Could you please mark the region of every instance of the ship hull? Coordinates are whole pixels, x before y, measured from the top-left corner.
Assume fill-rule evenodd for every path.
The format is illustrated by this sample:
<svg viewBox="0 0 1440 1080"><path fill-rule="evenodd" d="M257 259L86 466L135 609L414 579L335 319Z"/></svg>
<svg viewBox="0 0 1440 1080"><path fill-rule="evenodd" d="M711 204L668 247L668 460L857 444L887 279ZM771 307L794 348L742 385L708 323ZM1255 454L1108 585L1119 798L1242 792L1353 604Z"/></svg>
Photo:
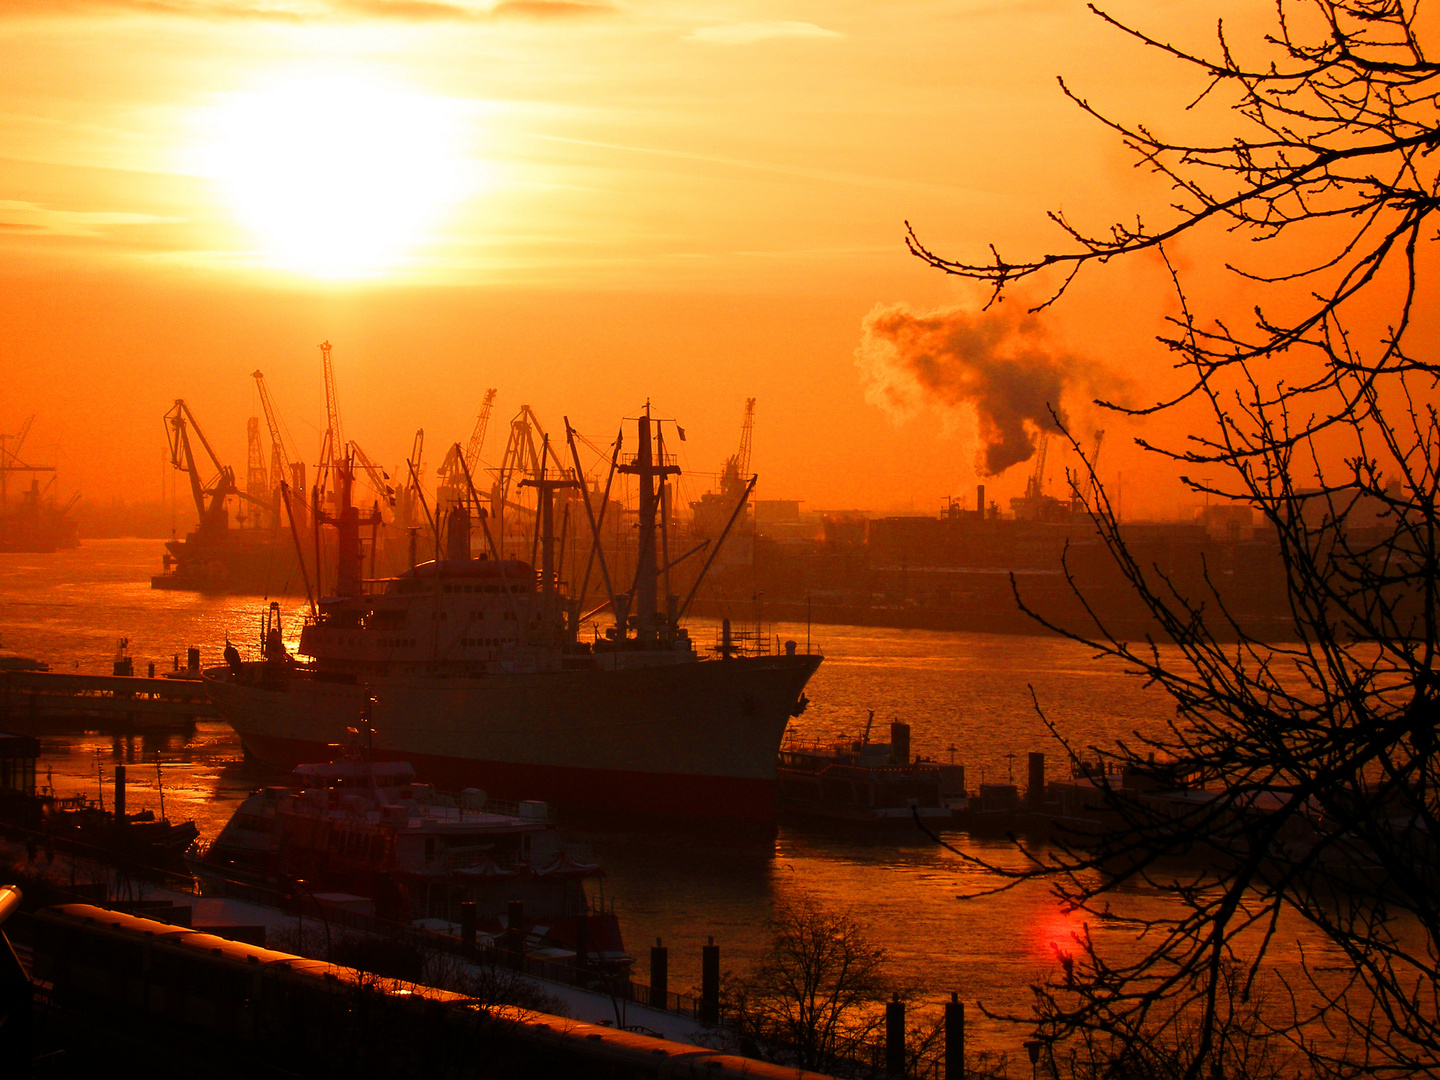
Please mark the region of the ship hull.
<svg viewBox="0 0 1440 1080"><path fill-rule="evenodd" d="M300 671L269 679L264 665L245 666L238 678L223 667L205 672L217 708L236 730L252 757L284 769L334 751L357 721L367 689L375 694L373 752L377 758L409 761L424 779L444 788L482 787L492 798L548 800L564 811L642 815L655 822L671 819L774 823L776 754L792 710L821 657L797 655L469 678L394 677L345 682Z"/></svg>
<svg viewBox="0 0 1440 1080"><path fill-rule="evenodd" d="M303 578L290 535L271 529L230 530L219 540L200 541L191 536L182 541L167 541L168 561L165 572L151 577L151 587L159 590L188 591L212 594L273 595L304 593Z"/></svg>

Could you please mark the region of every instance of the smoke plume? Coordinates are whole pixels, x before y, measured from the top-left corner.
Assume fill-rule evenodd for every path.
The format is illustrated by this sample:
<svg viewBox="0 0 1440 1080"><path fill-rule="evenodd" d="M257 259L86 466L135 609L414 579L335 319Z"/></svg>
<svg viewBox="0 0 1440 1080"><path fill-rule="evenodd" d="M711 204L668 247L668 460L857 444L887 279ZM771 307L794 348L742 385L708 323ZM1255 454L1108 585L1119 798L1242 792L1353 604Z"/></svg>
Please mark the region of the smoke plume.
<svg viewBox="0 0 1440 1080"><path fill-rule="evenodd" d="M958 306L917 313L906 304L876 305L863 320L863 340L856 351L857 363L868 378L867 399L898 417L909 417L927 404L948 416L968 405L978 418L981 446L976 467L982 474L996 475L1033 455L1038 431L1059 432L1058 422L1068 426L1065 396L1114 386L1116 379L1093 362L1052 347L1039 318L1013 302L977 312Z"/></svg>

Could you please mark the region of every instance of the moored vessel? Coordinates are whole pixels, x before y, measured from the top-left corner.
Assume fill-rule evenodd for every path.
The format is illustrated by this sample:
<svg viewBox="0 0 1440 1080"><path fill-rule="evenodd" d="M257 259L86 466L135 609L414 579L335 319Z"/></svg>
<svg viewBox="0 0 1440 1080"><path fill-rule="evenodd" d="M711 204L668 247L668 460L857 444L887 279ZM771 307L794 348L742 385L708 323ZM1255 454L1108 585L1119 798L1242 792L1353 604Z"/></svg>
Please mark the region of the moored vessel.
<svg viewBox="0 0 1440 1080"><path fill-rule="evenodd" d="M521 483L536 489L534 550L542 557L538 569L497 547L480 499L452 506L443 522L445 558L416 564L393 578L364 585L359 511L350 504L351 468L337 461L340 512L323 520L336 528L338 559L333 595L316 600L298 643L304 663L287 655L272 623L262 661L245 663L235 654L227 666L205 672L213 699L252 756L288 768L342 742L373 694L376 758L409 761L426 779L450 788L482 787L499 798L543 798L564 810L643 814L654 823L679 818L774 823L776 753L790 717L804 710L804 687L822 660L787 643L783 649L747 649L727 629L704 658L682 622L718 544L684 598L671 591L673 561L668 550L668 479L679 471L648 408L636 422L638 449L622 459L617 438L611 470L636 477L639 501L634 580L623 592L611 576L573 442L574 471L541 468ZM556 555L554 495L578 487L592 538L591 559L598 563L614 624L600 633L561 583ZM477 520L487 548L472 558L471 531ZM738 517L755 482L752 477L731 516Z"/></svg>
<svg viewBox="0 0 1440 1080"><path fill-rule="evenodd" d="M910 757L910 725L892 721L890 743L870 742L869 735L874 715L872 711L863 735L857 739L844 739L826 744L787 744L780 752L778 771L780 809L784 815L858 824L909 824L918 818L928 824L945 824L954 818L956 807L965 804L965 767Z"/></svg>
<svg viewBox="0 0 1440 1080"><path fill-rule="evenodd" d="M525 935L545 947L585 951L587 960L602 964L628 963L615 914L588 896L585 886L603 875L587 848L561 841L545 802L498 803L476 788L449 796L415 780L415 770L404 762L374 762L365 754L334 761L298 765L293 785L264 787L244 800L215 839L185 860L207 894L247 896L256 888L299 894L323 907L391 921L454 928L466 921L465 904L472 905L478 931L495 936L506 930L517 936L522 928L507 925L510 914L523 909Z"/></svg>

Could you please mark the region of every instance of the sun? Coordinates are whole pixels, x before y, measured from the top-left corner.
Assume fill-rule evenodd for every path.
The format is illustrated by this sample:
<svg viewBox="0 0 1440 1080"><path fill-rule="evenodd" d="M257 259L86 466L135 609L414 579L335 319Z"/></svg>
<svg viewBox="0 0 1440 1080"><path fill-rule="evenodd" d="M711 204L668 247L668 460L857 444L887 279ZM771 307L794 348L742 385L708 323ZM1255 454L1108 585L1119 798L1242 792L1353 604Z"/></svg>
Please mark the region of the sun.
<svg viewBox="0 0 1440 1080"><path fill-rule="evenodd" d="M371 70L336 69L272 74L254 88L222 96L203 116L204 172L218 184L236 217L254 236L266 264L324 278L367 277L393 270L430 238L443 217L463 195L465 170L457 111L450 101L400 85Z"/></svg>

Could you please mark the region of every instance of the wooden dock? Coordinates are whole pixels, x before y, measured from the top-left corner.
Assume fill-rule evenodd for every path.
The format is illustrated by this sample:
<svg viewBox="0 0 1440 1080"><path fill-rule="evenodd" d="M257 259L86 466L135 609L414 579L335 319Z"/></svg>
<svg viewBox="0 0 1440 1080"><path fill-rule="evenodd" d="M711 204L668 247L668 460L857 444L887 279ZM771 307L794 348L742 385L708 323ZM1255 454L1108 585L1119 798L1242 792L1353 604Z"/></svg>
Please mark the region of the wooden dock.
<svg viewBox="0 0 1440 1080"><path fill-rule="evenodd" d="M197 718L219 716L202 682L198 680L76 674L33 671L0 671L0 729L23 734L37 734L79 726L118 731L180 729L191 727Z"/></svg>

